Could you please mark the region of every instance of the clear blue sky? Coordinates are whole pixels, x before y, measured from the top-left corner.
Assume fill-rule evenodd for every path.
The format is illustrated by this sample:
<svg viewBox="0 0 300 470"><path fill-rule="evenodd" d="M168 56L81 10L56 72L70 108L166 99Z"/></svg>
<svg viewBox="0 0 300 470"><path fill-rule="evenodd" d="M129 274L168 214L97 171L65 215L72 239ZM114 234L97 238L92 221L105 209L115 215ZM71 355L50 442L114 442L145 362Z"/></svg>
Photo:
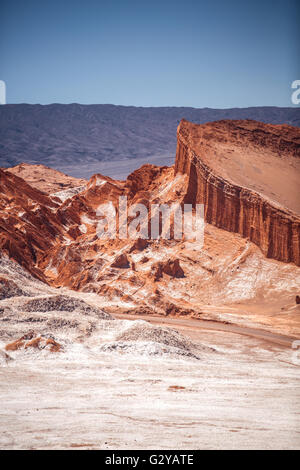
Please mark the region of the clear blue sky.
<svg viewBox="0 0 300 470"><path fill-rule="evenodd" d="M299 0L204 0L159 0L140 1L96 0L1 0L0 13L0 78L7 83L7 103L107 103L141 106L186 106L223 108L268 105L291 106L291 82L300 78L300 43L298 29L299 23Z"/></svg>

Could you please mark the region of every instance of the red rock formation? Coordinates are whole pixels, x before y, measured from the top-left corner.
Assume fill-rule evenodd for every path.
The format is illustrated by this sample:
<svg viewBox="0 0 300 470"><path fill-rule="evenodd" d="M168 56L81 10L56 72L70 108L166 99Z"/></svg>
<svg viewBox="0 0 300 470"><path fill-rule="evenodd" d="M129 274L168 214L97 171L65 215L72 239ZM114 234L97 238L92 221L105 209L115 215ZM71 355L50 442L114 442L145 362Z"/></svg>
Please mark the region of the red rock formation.
<svg viewBox="0 0 300 470"><path fill-rule="evenodd" d="M52 352L59 352L63 347L51 337L39 336L35 336L34 332L30 330L30 332L18 339L13 342L6 345L5 348L6 351L16 351L16 350L32 348L37 350L48 349Z"/></svg>
<svg viewBox="0 0 300 470"><path fill-rule="evenodd" d="M180 265L179 260L177 259L172 260L168 260L163 262L158 262L157 264L153 265L154 278L156 281L163 277L163 273L175 278L180 278L184 277L184 272Z"/></svg>
<svg viewBox="0 0 300 470"><path fill-rule="evenodd" d="M84 186L87 182L86 180L69 176L64 174L59 171L41 164L33 165L22 163L6 170L15 175L23 179L33 187L48 194L53 193L80 186Z"/></svg>
<svg viewBox="0 0 300 470"><path fill-rule="evenodd" d="M140 238L138 238L133 244L129 251L130 253L138 251L142 251L149 246L149 244L148 240Z"/></svg>
<svg viewBox="0 0 300 470"><path fill-rule="evenodd" d="M202 315L202 303L214 305L254 298L258 294L269 298L277 287L295 304L296 286L300 271L295 265L284 265L273 260L265 260L260 250L234 231L254 241L267 256L297 263L298 219L294 212L298 201L287 189L287 180L293 189L299 165L297 130L284 126L270 126L246 121L236 123L228 122L214 123L198 126L183 122L179 128L175 176L173 168L145 165L131 174L124 183L98 174L93 176L84 189L63 202L31 187L22 179L7 172L0 172L0 249L39 278L56 287L65 286L72 289L97 293L101 302L114 313L116 308L135 312L149 312L165 315ZM104 203L111 202L118 208L119 196L126 196L130 205L142 201L148 208L151 203L164 204L205 202L205 219L218 227L206 224L203 248L186 240L100 239L97 235L97 208ZM18 295L13 286L0 279L0 296ZM257 275L260 268L266 273L264 280ZM55 302L55 308L64 302L60 297Z"/></svg>
<svg viewBox="0 0 300 470"><path fill-rule="evenodd" d="M62 224L62 220L58 216L56 212L58 204L44 193L30 186L22 179L8 172L0 170L0 250L16 261L42 280L44 280L43 272L39 269L38 265L40 261L62 236L62 234L65 230Z"/></svg>
<svg viewBox="0 0 300 470"><path fill-rule="evenodd" d="M111 267L118 268L128 268L129 266L129 262L127 257L126 254L122 254L118 256L117 256L111 265Z"/></svg>
<svg viewBox="0 0 300 470"><path fill-rule="evenodd" d="M146 164L141 167L129 175L127 179L126 186L128 189L128 193L130 198L134 197L137 193L141 193L145 191L151 191L157 185L158 179L166 172L164 171L170 169L167 167L161 167L150 164Z"/></svg>
<svg viewBox="0 0 300 470"><path fill-rule="evenodd" d="M300 207L297 180L299 184L300 142L300 129L289 126L276 126L250 121L222 121L200 125L196 125L183 120L178 128L178 139L175 168L175 174L187 174L188 180L184 202L193 204L200 203L204 204L205 221L231 232L236 232L249 239L260 247L265 256L286 262L293 262L300 266L300 218L294 211ZM266 183L260 186L254 173L263 177ZM264 155L267 161L264 163Z"/></svg>

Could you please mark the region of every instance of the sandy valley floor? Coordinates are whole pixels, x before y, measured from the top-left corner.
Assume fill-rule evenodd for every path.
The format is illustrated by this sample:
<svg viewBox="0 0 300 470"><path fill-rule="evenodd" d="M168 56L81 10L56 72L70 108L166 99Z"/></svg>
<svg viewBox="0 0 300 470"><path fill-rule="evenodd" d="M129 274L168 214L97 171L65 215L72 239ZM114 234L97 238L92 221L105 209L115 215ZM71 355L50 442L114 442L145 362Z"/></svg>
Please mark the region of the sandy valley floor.
<svg viewBox="0 0 300 470"><path fill-rule="evenodd" d="M299 369L292 354L292 349L280 346L270 342L236 334L202 329L199 333L192 330L191 339L201 341L202 346L209 346L215 349L203 349L199 359L166 357L158 353L156 357L140 344L140 354L99 351L95 337L89 345L75 344L65 352L58 353L55 357L41 354L37 359L29 352L0 367L0 388L1 398L0 425L0 447L20 449L69 449L73 448L102 449L235 449L239 448L282 449L295 449L300 447L300 408ZM189 334L190 330L181 328L181 333Z"/></svg>

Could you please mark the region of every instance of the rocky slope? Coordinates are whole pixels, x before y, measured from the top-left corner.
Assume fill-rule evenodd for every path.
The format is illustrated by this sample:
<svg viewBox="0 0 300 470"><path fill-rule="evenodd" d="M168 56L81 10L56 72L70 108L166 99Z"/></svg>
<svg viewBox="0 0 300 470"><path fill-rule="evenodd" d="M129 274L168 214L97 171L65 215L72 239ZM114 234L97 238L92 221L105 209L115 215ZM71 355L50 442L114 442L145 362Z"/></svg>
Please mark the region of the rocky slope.
<svg viewBox="0 0 300 470"><path fill-rule="evenodd" d="M184 174L189 177L184 202L205 204L205 220L209 223L229 231L239 233L260 247L265 256L286 262L293 262L300 266L300 195L299 191L300 171L300 134L298 129L290 126L273 126L251 121L222 121L198 126L183 120L178 129L178 139L175 169L175 175Z"/></svg>
<svg viewBox="0 0 300 470"><path fill-rule="evenodd" d="M273 341L271 333L267 338L249 336L244 328L240 334L230 330L211 330L212 322L201 322L193 320L155 317L155 324L139 319L113 319L98 305L102 298L94 294L71 291L65 288L55 289L39 281L6 256L0 256L0 334L0 397L1 403L0 450L25 449L140 449L167 448L193 449L199 447L206 449L299 449L299 437L297 415L299 406L297 357L291 353L291 349Z"/></svg>
<svg viewBox="0 0 300 470"><path fill-rule="evenodd" d="M39 260L43 258L49 249L56 241L58 236L62 241L63 237L64 228L56 213L60 202L59 198L53 198L26 183L24 180L8 172L0 170L0 186L1 190L0 201L0 249L39 278L44 280L44 276L42 272L39 268Z"/></svg>
<svg viewBox="0 0 300 470"><path fill-rule="evenodd" d="M167 328L153 326L142 320L137 321L117 320L101 308L92 296L86 301L84 297L66 289L55 289L37 280L16 263L10 260L4 255L0 255L0 366L15 359L19 360L29 355L33 359L39 359L42 354L67 352L73 348L75 343L82 343L93 346L98 345L98 351L127 354L135 354L190 358L198 360L202 352L213 353L214 349L195 344L175 331Z"/></svg>
<svg viewBox="0 0 300 470"><path fill-rule="evenodd" d="M299 353L291 347L300 336L300 304L295 301L299 294L300 270L298 266L266 257L258 246L229 227L225 230L216 226L214 214L221 215L220 196L211 198L212 174L227 181L225 188L231 188L230 195L224 192L223 201L232 194L231 186L242 186L278 211L291 217L297 201L284 185L278 188L275 183L278 171L291 187L297 166L297 137L275 137L281 128L244 123L218 123L206 131L201 141L212 153L198 154L194 138L184 150L179 141L175 168L144 165L122 182L96 173L83 187L71 187L58 192L52 181L46 193L35 187L41 183L39 174L32 178L28 166L23 179L8 171L0 170L0 397L3 409L0 426L0 449L116 449L175 448L249 448L299 449L297 415L299 406L298 381ZM207 182L209 211L212 223L205 226L204 246L199 242L182 239L123 239L101 240L97 234L99 204L111 202L118 206L119 196L127 196L129 209L135 204L198 202L198 163L203 160L209 155ZM276 169L262 188L258 187L272 168ZM234 205L223 202L227 215L230 207L235 218ZM252 150L249 139L250 127L256 142ZM270 165L277 157L278 147L282 148L278 165ZM238 162L242 162L245 171L239 172ZM230 175L223 174L225 168L230 169ZM150 216L144 225L149 228ZM125 225L117 218L119 227ZM191 171L192 163L197 171Z"/></svg>
<svg viewBox="0 0 300 470"><path fill-rule="evenodd" d="M70 190L78 188L82 190L87 182L86 180L69 176L54 169L41 164L33 165L25 163L21 163L11 168L5 170L25 180L28 184L37 189L48 194L58 193L62 193L67 191L71 194Z"/></svg>
<svg viewBox="0 0 300 470"><path fill-rule="evenodd" d="M283 329L294 334L300 331L299 318L295 297L299 294L300 270L294 263L283 263L264 256L297 262L297 239L289 246L292 235L286 240L281 224L283 219L298 228L298 220L290 208L296 201L288 192L274 188L274 201L269 200L271 195L258 190L256 178L248 189L237 185L237 180L246 177L238 171L238 166L232 164L233 176L216 191L212 181L225 181L224 174L218 175L216 168L222 166L220 144L226 149L227 169L230 155L233 163L243 158L247 178L252 178L247 166L247 154L258 170L266 172L270 161L276 162L278 145L281 149L279 170L284 177L290 178L297 168L297 130L288 128L291 136L283 138L282 128L247 122L218 123L194 127L197 132L203 132L201 139L191 138L188 131L194 126L184 121L179 128L178 147L175 168L146 165L135 171L123 182L99 174L93 176L83 189L60 198L52 194L48 195L29 185L22 179L6 171L0 171L1 194L0 199L0 249L41 280L57 288L64 287L79 291L98 295L99 303L107 312L148 313L163 315L180 315L238 321L246 317L279 331ZM127 196L129 209L136 203L144 203L148 208L151 203L202 202L202 195L206 195L206 221L204 244L183 239L144 240L140 238L102 240L97 235L98 216L97 209L103 203L112 202L117 208L120 196ZM204 163L209 170L205 184L200 169ZM197 156L198 144L205 146L207 162L204 155ZM260 165L259 157L268 155L265 166ZM271 190L276 174L264 191ZM236 202L234 191L239 191L240 199ZM251 207L252 201L262 201L257 206ZM265 217L265 224L259 224L259 217ZM253 136L255 143L251 144L249 134ZM287 166L287 177L281 170ZM186 130L184 143L181 133ZM239 226L245 228L237 234ZM293 161L292 172L288 168ZM244 195L250 195L246 201Z"/></svg>

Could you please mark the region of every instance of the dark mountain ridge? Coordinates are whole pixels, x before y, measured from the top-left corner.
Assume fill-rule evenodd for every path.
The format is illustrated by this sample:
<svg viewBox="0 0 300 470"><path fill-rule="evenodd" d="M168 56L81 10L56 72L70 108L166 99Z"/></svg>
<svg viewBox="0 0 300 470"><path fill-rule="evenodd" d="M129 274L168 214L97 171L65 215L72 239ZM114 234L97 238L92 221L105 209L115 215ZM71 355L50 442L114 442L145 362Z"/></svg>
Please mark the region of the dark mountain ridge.
<svg viewBox="0 0 300 470"><path fill-rule="evenodd" d="M32 163L41 163L79 177L88 177L99 170L114 177L123 176L131 170L130 165L138 166L147 162L160 164L171 163L176 151L176 129L181 119L185 118L191 122L200 123L225 119L252 119L267 123L300 126L300 108L258 107L222 109L179 107L141 107L109 105L54 104L48 105L10 104L0 106L0 167L11 167L21 162Z"/></svg>

